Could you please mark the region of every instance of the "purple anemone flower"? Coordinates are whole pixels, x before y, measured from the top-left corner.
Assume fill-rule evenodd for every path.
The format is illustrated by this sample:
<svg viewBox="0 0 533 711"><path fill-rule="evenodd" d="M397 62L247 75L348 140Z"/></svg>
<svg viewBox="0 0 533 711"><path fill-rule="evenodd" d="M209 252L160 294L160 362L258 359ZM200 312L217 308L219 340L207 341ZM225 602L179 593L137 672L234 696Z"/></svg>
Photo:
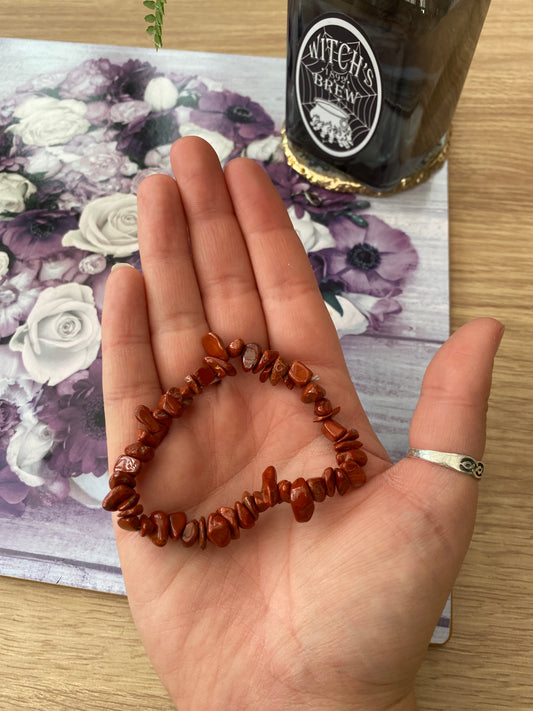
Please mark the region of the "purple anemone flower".
<svg viewBox="0 0 533 711"><path fill-rule="evenodd" d="M274 122L259 104L244 96L227 91L212 92L200 97L198 101L198 108L191 111L191 119L193 123L206 129L220 133L229 139L239 143L247 143L272 134L274 130Z"/></svg>
<svg viewBox="0 0 533 711"><path fill-rule="evenodd" d="M326 277L344 285L344 290L348 292L384 297L396 292L400 283L418 264L418 255L407 234L400 230L391 227L386 223L373 215L365 215L368 226L364 228L357 226L348 217L340 216L334 219L328 226L336 242L336 247L321 250L320 255L325 262Z"/></svg>
<svg viewBox="0 0 533 711"><path fill-rule="evenodd" d="M34 259L46 257L51 253L62 249L61 240L65 233L78 228L78 219L68 211L29 210L8 221L0 223L0 242L11 250L18 259Z"/></svg>
<svg viewBox="0 0 533 711"><path fill-rule="evenodd" d="M266 171L279 193L287 208L293 205L296 217L301 218L306 211L317 214L321 214L329 212L340 212L358 205L356 196L352 194L329 191L309 183L305 178L295 171L286 162L273 162L264 166ZM368 203L364 204L368 208Z"/></svg>
<svg viewBox="0 0 533 711"><path fill-rule="evenodd" d="M57 388L46 388L46 399L39 410L39 416L54 434L55 445L51 453L48 465L52 470L67 478L84 473L92 473L96 476L103 476L107 470L107 453L103 399L101 386L102 362L99 357L91 365L84 377L74 380L69 388L64 382L64 392Z"/></svg>
<svg viewBox="0 0 533 711"><path fill-rule="evenodd" d="M157 69L147 62L142 62L139 60L129 60L120 67L117 67L117 71L111 83L109 90L109 99L119 102L130 100L142 100L147 86L151 79L158 75Z"/></svg>
<svg viewBox="0 0 533 711"><path fill-rule="evenodd" d="M151 115L137 119L126 125L119 135L117 145L117 150L123 153L143 167L144 159L148 151L158 146L173 143L180 135L174 111L149 114Z"/></svg>

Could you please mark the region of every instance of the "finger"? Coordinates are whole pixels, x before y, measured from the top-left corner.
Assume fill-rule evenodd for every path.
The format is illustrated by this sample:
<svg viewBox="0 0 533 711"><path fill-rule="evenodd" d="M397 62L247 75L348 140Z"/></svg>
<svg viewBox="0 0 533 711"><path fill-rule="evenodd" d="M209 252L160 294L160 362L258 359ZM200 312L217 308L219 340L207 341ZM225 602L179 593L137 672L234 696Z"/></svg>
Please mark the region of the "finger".
<svg viewBox="0 0 533 711"><path fill-rule="evenodd" d="M335 328L325 306L306 252L292 225L282 200L263 169L251 160L242 158L232 161L226 168L226 180L247 244L264 310L271 345L277 347L288 346L296 354L306 353L308 358L314 362L337 367L342 358L342 351Z"/></svg>
<svg viewBox="0 0 533 711"><path fill-rule="evenodd" d="M142 275L127 264L117 269L113 269L106 283L102 323L103 385L106 427L110 460L114 461L127 441L134 441L135 427L132 411L139 404L152 402L159 394L159 381L152 354L143 279ZM129 434L124 430L129 427Z"/></svg>
<svg viewBox="0 0 533 711"><path fill-rule="evenodd" d="M190 250L187 223L176 181L165 175L151 175L142 182L138 191L138 237L145 287L153 352L163 390L180 381L198 360L200 335L207 330L207 324Z"/></svg>
<svg viewBox="0 0 533 711"><path fill-rule="evenodd" d="M489 318L476 320L463 326L440 348L428 367L422 383L421 394L410 426L409 441L411 447L464 454L480 459L483 454L485 439L485 420L494 358L503 333L503 327L499 322ZM419 518L431 527L428 536L448 541L449 553L442 567L453 578L466 551L472 532L475 519L478 483L471 477L424 460L408 458L402 461L386 473L385 478L396 491L402 492L404 508L408 501L425 514Z"/></svg>
<svg viewBox="0 0 533 711"><path fill-rule="evenodd" d="M188 137L175 142L171 152L171 159L189 228L193 260L202 298L203 306L210 328L218 333L225 340L241 336L246 339L265 343L266 333L262 309L249 256L217 155L208 143L199 138Z"/></svg>
<svg viewBox="0 0 533 711"><path fill-rule="evenodd" d="M295 358L305 360L322 377L329 397L341 406L348 427L355 426L360 431L368 451L385 460L390 461L372 428L354 389L345 387L350 378L337 333L332 320L326 308L307 254L293 227L282 200L263 169L250 159L238 158L226 166L226 181L247 245L263 307L271 347L280 350L288 360Z"/></svg>
<svg viewBox="0 0 533 711"><path fill-rule="evenodd" d="M441 347L428 368L422 383L420 398L413 417L410 430L410 446L422 449L430 449L469 454L477 459L481 458L484 450L487 401L490 391L493 361L503 333L503 325L492 319L478 319L462 327Z"/></svg>

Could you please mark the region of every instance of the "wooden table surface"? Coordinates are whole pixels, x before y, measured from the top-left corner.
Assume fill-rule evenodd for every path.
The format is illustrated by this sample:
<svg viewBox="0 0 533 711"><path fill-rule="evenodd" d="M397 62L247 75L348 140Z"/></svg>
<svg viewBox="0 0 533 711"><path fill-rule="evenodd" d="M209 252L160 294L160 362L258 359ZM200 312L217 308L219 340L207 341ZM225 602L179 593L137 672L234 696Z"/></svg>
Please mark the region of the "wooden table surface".
<svg viewBox="0 0 533 711"><path fill-rule="evenodd" d="M488 472L480 487L479 515L472 544L454 591L453 634L447 646L430 649L417 681L420 711L524 711L533 709L533 503L531 479L533 456L532 378L533 288L533 0L493 0L455 118L449 169L450 197L451 329L474 317L491 314L506 325L506 334L497 358L488 421L488 437L485 458ZM0 709L42 711L112 711L122 709L169 711L174 708L152 669L138 638L125 598L0 577ZM286 1L205 0L193 3L169 0L164 35L165 48L279 56L285 55ZM0 7L0 32L2 36L149 47L140 0L122 0L112 3L101 0L2 0Z"/></svg>

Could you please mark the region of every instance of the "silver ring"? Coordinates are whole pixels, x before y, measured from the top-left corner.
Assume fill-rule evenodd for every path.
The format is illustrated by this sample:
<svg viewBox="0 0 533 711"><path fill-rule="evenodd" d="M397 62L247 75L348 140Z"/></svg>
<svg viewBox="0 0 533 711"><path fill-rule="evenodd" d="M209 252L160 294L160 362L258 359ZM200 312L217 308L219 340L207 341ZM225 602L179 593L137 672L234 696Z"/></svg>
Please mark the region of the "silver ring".
<svg viewBox="0 0 533 711"><path fill-rule="evenodd" d="M484 470L484 464L472 457L467 455L454 453L449 453L432 450L426 450L410 448L407 453L407 457L422 459L471 476L477 479L482 477Z"/></svg>

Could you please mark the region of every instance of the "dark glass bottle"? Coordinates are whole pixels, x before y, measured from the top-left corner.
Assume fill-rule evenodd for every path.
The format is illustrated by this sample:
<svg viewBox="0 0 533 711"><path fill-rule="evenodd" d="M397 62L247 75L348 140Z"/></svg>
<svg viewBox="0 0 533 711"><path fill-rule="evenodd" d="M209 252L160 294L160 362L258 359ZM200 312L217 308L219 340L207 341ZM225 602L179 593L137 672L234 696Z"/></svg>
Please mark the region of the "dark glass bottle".
<svg viewBox="0 0 533 711"><path fill-rule="evenodd" d="M491 0L288 0L287 97L285 130L289 148L320 173L320 163L334 167L353 180L379 193L394 190L410 176L424 170L445 145L450 125L489 5Z"/></svg>

